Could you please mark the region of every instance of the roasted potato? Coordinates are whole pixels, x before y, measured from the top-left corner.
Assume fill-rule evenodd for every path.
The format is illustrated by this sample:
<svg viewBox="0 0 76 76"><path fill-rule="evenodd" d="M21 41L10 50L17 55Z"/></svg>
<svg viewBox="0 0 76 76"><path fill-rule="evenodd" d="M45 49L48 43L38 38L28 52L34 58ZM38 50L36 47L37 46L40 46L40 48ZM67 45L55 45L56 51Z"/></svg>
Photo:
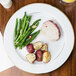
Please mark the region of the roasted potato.
<svg viewBox="0 0 76 76"><path fill-rule="evenodd" d="M41 50L37 50L35 54L36 54L36 60L38 61L42 61L42 51Z"/></svg>
<svg viewBox="0 0 76 76"><path fill-rule="evenodd" d="M42 45L43 47L43 42L39 41L37 43L36 41L33 45L34 49L37 50L41 49Z"/></svg>
<svg viewBox="0 0 76 76"><path fill-rule="evenodd" d="M33 44L30 44L26 46L26 48L29 53L33 53L34 51L34 49Z"/></svg>
<svg viewBox="0 0 76 76"><path fill-rule="evenodd" d="M30 63L34 63L35 59L36 59L36 55L32 53L30 53L26 55L26 60Z"/></svg>
<svg viewBox="0 0 76 76"><path fill-rule="evenodd" d="M44 51L48 51L48 46L46 42L42 47L41 50Z"/></svg>
<svg viewBox="0 0 76 76"><path fill-rule="evenodd" d="M50 61L51 57L50 53L46 51L46 52L43 53L43 62L46 63Z"/></svg>

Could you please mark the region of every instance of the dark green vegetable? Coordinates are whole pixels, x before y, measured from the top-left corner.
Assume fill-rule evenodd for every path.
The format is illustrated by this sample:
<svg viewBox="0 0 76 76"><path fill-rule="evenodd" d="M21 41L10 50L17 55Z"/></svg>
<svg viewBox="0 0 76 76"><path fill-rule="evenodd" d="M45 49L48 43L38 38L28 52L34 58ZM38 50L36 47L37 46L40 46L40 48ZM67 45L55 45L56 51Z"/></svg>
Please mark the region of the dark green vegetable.
<svg viewBox="0 0 76 76"><path fill-rule="evenodd" d="M15 42L17 44L23 39L22 34L22 30L23 30L22 28L20 35ZM36 23L36 26L40 25L39 24L39 21L42 19L39 19L35 21L30 27L34 26ZM34 27L36 28L32 28L31 33L37 28L38 27ZM26 31L26 27L24 30L24 34ZM20 38L21 38L21 39L20 40Z"/></svg>
<svg viewBox="0 0 76 76"><path fill-rule="evenodd" d="M37 22L41 21L41 19L39 19L35 21L31 26L35 25Z"/></svg>
<svg viewBox="0 0 76 76"><path fill-rule="evenodd" d="M19 27L17 31L17 34L15 40L16 40L20 33L21 25L21 19L19 19Z"/></svg>
<svg viewBox="0 0 76 76"><path fill-rule="evenodd" d="M28 16L27 20L30 22L32 17L33 16Z"/></svg>
<svg viewBox="0 0 76 76"><path fill-rule="evenodd" d="M32 16L28 16L27 21L29 21L29 22L28 26L26 30L30 27L29 26Z"/></svg>
<svg viewBox="0 0 76 76"><path fill-rule="evenodd" d="M22 49L22 46L19 46L19 49Z"/></svg>
<svg viewBox="0 0 76 76"><path fill-rule="evenodd" d="M38 27L39 23L39 22L41 19L36 20L31 26L30 25L29 27L32 16L27 16L26 13L26 11L24 15L22 19L23 20L19 19L19 27L18 24L18 19L16 19L15 31L15 35L14 38L15 36L14 43L15 48L19 47L19 49L22 49L23 45L26 46L27 45L32 41L33 41L38 34L39 34L40 30L34 33L31 33ZM31 35L33 37L29 39L28 37ZM18 31L17 29L18 27ZM24 45L24 44L25 44L26 45Z"/></svg>
<svg viewBox="0 0 76 76"><path fill-rule="evenodd" d="M29 21L26 21L26 25L23 33L25 33L27 28L28 28Z"/></svg>
<svg viewBox="0 0 76 76"><path fill-rule="evenodd" d="M26 46L32 42L40 32L40 30L38 30L38 31L32 34L32 38L27 40L28 41L26 41L24 46Z"/></svg>
<svg viewBox="0 0 76 76"><path fill-rule="evenodd" d="M22 24L23 26L24 19L26 15L26 11L22 19ZM21 28L22 28L22 27L21 26Z"/></svg>
<svg viewBox="0 0 76 76"><path fill-rule="evenodd" d="M22 36L20 34L18 37L14 42L15 43L19 42L18 41Z"/></svg>
<svg viewBox="0 0 76 76"><path fill-rule="evenodd" d="M32 33L37 27L34 28L33 27L30 33ZM39 21L36 25L37 26L39 25ZM30 28L28 31L31 29L31 25Z"/></svg>
<svg viewBox="0 0 76 76"><path fill-rule="evenodd" d="M16 19L15 30L15 34L14 34L16 38L17 33L17 29L18 23L18 18Z"/></svg>
<svg viewBox="0 0 76 76"><path fill-rule="evenodd" d="M25 16L22 26L22 28L20 34L22 35L25 27L27 16Z"/></svg>
<svg viewBox="0 0 76 76"><path fill-rule="evenodd" d="M20 33L20 34L16 40L15 39L15 44L20 38L20 36L21 38L25 27L26 19L27 19L26 12L25 13L25 14L23 18L23 23L21 24L22 26Z"/></svg>
<svg viewBox="0 0 76 76"><path fill-rule="evenodd" d="M39 24L39 23L38 21L36 25L37 27L33 28L31 32L31 33L37 28ZM34 26L34 25L33 24L33 26Z"/></svg>
<svg viewBox="0 0 76 76"><path fill-rule="evenodd" d="M19 45L22 46L22 45L27 37L29 36L30 32L30 30L23 39Z"/></svg>
<svg viewBox="0 0 76 76"><path fill-rule="evenodd" d="M17 46L24 38L27 38L25 37L31 33L27 33L30 32L31 28L29 27L25 34L23 34L22 38L21 36L19 40L15 42Z"/></svg>

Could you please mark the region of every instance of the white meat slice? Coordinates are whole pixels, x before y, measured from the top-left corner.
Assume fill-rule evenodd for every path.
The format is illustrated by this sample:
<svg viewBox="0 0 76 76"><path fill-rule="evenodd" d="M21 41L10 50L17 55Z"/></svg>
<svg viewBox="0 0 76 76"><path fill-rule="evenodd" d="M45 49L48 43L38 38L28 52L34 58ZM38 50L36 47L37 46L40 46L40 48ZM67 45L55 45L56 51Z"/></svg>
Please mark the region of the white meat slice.
<svg viewBox="0 0 76 76"><path fill-rule="evenodd" d="M55 41L59 39L60 37L60 31L58 25L57 27L57 23L56 25L53 21L49 20L45 22L44 22L41 28L41 32L52 41Z"/></svg>

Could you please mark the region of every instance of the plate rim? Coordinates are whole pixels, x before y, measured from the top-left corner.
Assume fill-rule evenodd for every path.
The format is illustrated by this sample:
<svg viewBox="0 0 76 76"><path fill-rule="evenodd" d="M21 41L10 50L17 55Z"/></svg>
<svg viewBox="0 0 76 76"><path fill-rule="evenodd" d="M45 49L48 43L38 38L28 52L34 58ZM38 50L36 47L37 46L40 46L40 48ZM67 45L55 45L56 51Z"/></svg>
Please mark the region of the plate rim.
<svg viewBox="0 0 76 76"><path fill-rule="evenodd" d="M67 14L64 14L65 13L58 8L46 3L30 3L32 4L28 4L20 8L12 14L12 15L9 19L6 25L7 25L12 16L21 9L25 7L30 5L37 4L47 5L51 6L55 8L61 12L65 15L63 16L66 16L67 19L70 23L73 33L73 46L71 52L72 52L74 47L75 41L75 35L74 31L73 26L69 19L66 15ZM16 65L13 61L9 56L7 52L6 53L8 57L15 66L19 69L25 72L27 72L33 74L45 74L43 73L34 73L26 71L16 66ZM70 53L68 57L60 66L53 70L51 72L57 69L63 65L67 60L69 57L71 53ZM49 72L45 72L45 73L49 73L50 71ZM4 29L4 33L5 35L5 31ZM6 27L5 28L6 30ZM4 35L3 34L3 36L4 36Z"/></svg>

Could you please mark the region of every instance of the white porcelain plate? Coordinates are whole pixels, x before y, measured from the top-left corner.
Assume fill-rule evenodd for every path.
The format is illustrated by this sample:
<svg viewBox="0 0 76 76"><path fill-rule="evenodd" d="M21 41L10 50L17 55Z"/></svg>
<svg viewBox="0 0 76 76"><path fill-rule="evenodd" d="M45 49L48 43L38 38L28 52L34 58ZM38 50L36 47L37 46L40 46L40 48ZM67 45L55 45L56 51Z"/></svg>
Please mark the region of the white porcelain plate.
<svg viewBox="0 0 76 76"><path fill-rule="evenodd" d="M25 6L19 10L11 17L6 26L6 28L4 34L4 42L6 50L7 53L9 57L13 62L16 66L24 71L27 71L28 72L37 74L50 72L60 67L67 59L72 51L74 44L74 34L72 26L70 22L66 16L60 11L56 8L50 5L46 4L38 3L34 3L36 4L32 4ZM31 64L26 61L25 56L27 53L25 46L22 50L16 49L15 50L13 42L14 38L14 31L16 18L22 18L24 14L25 10L29 16L30 14L32 15L32 19L30 24L31 24L36 20L40 18L41 20L39 25L37 29L36 30L36 31L41 28L41 27L43 23L44 22L48 20L51 20L58 24L59 27L61 32L61 36L59 40L54 42L49 41L41 32L32 43L38 41L44 41L42 42L47 43L49 48L48 49L48 50L51 54L51 58L50 62L45 64L46 63L41 62L37 62L37 61L33 64Z"/></svg>

